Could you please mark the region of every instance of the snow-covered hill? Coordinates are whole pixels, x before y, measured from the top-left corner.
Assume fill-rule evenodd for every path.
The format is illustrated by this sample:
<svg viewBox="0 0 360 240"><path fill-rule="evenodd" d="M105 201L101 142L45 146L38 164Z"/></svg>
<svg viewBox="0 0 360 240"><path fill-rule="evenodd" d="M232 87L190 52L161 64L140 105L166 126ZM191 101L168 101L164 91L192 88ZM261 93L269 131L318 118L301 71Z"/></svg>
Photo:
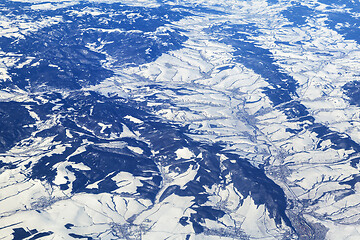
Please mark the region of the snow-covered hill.
<svg viewBox="0 0 360 240"><path fill-rule="evenodd" d="M4 0L0 7L0 239L272 239L355 239L359 238L359 192L360 130L359 126L360 58L358 12L360 5L357 1L324 1L320 0L290 1L275 0L229 1L150 1L116 1Z"/></svg>

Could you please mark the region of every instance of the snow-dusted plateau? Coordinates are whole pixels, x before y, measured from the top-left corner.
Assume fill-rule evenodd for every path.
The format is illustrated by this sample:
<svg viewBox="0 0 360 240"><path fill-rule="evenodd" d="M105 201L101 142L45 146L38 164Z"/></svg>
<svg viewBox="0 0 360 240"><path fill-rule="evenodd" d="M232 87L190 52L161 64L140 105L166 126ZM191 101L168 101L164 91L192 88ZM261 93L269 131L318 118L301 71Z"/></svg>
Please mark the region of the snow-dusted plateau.
<svg viewBox="0 0 360 240"><path fill-rule="evenodd" d="M0 5L0 239L86 239L197 240L206 239L317 240L360 239L360 0L196 0L1 0Z"/></svg>

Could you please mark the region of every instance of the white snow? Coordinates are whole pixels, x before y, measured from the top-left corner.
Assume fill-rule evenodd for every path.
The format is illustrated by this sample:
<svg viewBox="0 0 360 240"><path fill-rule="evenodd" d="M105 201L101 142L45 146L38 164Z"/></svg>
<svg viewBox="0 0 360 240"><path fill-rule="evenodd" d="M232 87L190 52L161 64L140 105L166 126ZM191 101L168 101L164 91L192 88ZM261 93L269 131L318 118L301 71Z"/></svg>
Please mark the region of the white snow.
<svg viewBox="0 0 360 240"><path fill-rule="evenodd" d="M125 172L120 172L115 176L111 179L114 180L119 188L113 192L120 193L126 192L129 193L136 193L137 187L141 186L143 185L138 178L135 178L131 173Z"/></svg>
<svg viewBox="0 0 360 240"><path fill-rule="evenodd" d="M179 149L175 151L176 156L177 154L177 159L190 159L196 156L195 155L195 154L187 148L185 147L180 149Z"/></svg>
<svg viewBox="0 0 360 240"><path fill-rule="evenodd" d="M144 151L140 148L139 147L127 146L127 148L128 148L132 151L138 154L143 154Z"/></svg>
<svg viewBox="0 0 360 240"><path fill-rule="evenodd" d="M124 118L129 120L133 122L134 123L138 124L142 124L144 122L132 116L127 115L127 116L124 117Z"/></svg>

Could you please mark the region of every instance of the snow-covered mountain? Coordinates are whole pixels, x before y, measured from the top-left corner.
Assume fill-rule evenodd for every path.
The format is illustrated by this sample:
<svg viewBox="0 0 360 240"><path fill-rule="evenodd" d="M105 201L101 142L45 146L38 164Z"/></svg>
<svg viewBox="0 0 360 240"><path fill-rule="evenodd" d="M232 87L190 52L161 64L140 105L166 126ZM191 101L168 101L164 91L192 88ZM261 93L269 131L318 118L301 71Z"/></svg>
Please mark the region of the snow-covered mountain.
<svg viewBox="0 0 360 240"><path fill-rule="evenodd" d="M360 3L356 1L305 0L301 1L264 0L185 1L122 0L3 0L0 6L0 239L305 239L358 239L360 235L359 165L360 159L360 38L359 17Z"/></svg>

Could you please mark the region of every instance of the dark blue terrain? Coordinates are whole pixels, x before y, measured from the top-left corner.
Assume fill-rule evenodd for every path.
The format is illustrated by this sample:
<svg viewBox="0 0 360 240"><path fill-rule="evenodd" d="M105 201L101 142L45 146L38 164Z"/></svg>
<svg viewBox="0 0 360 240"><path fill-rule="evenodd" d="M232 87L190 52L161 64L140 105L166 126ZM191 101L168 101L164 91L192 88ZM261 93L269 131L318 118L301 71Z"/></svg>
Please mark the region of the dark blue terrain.
<svg viewBox="0 0 360 240"><path fill-rule="evenodd" d="M34 57L33 63L39 63L35 65L27 65L21 68L14 68L10 70L13 83L17 86L32 91L53 88L79 89L90 84L96 84L113 74L111 70L102 68L100 61L105 59L105 55L91 50L87 47L87 43L96 46L101 46L102 42L106 43L101 49L115 59L115 66L137 65L152 61L158 57L164 52L180 48L182 43L187 38L178 31L154 32L157 28L166 24L180 19L188 14L186 11L174 11L168 7L150 8L130 7L118 4L82 4L56 11L47 11L39 13L38 11L25 11L15 5L9 13L9 9L3 10L3 14L28 14L34 21L44 17L61 16L64 21L58 24L43 28L23 39L0 37L0 47L3 51L22 54L24 60L29 57ZM106 12L107 8L112 10L108 13L97 16L87 14L80 16L71 12L80 11L87 7L95 7ZM141 17L133 19L126 15L130 12ZM119 29L120 31L105 32L106 30Z"/></svg>

